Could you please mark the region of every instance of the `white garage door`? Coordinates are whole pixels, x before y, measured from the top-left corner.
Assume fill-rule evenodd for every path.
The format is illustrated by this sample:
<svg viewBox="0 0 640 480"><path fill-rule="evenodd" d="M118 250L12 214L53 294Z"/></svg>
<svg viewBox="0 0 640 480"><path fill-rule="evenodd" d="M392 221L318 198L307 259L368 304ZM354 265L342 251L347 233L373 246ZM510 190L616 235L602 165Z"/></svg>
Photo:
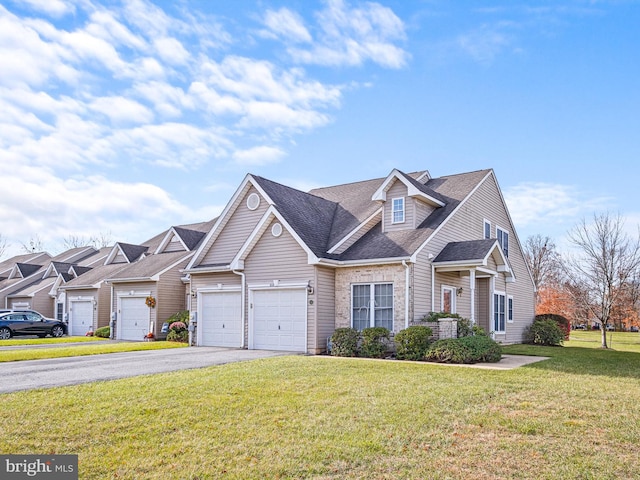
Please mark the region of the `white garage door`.
<svg viewBox="0 0 640 480"><path fill-rule="evenodd" d="M207 293L202 293L200 299L200 317L198 320L198 328L201 329L201 345L206 346L241 347L242 343L241 292L209 292Z"/></svg>
<svg viewBox="0 0 640 480"><path fill-rule="evenodd" d="M260 349L295 351L306 352L306 346L307 298L306 289L279 289L275 290L253 290L253 315L252 330L253 348Z"/></svg>
<svg viewBox="0 0 640 480"><path fill-rule="evenodd" d="M120 316L119 327L120 331L119 338L123 340L135 340L142 341L147 333L149 333L149 323L150 317L149 308L145 303L145 298L141 297L122 297L120 300Z"/></svg>
<svg viewBox="0 0 640 480"><path fill-rule="evenodd" d="M93 305L91 301L72 301L70 304L71 309L70 322L70 335L77 336L84 336L88 331L93 330Z"/></svg>

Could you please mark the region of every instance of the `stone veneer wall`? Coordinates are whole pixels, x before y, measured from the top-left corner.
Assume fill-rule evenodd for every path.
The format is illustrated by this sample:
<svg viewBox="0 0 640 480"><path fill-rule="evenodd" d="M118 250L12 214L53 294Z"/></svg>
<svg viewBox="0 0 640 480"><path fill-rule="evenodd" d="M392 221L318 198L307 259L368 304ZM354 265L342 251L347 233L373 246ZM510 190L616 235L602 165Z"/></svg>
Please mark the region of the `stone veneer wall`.
<svg viewBox="0 0 640 480"><path fill-rule="evenodd" d="M341 268L336 269L335 278L336 318L336 328L351 327L351 285L355 283L392 283L394 292L394 316L393 331L397 333L405 328L405 268L401 265L386 265L382 266L376 266Z"/></svg>

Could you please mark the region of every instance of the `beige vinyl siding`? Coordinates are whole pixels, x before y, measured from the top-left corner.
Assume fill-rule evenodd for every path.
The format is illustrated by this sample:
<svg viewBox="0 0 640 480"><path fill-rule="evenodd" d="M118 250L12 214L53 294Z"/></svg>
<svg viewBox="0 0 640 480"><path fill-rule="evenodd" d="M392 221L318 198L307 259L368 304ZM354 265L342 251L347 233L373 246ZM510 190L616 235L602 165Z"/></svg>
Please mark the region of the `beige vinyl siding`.
<svg viewBox="0 0 640 480"><path fill-rule="evenodd" d="M335 270L328 268L320 267L316 267L316 277L314 285L314 295L310 295L309 299L313 300L316 304L316 317L315 321L316 339L316 351L311 353L321 353L326 350L326 339L332 335L336 327L335 322Z"/></svg>
<svg viewBox="0 0 640 480"><path fill-rule="evenodd" d="M488 333L492 330L492 323L490 303L492 301L490 297L490 278L478 278L476 284L476 297L475 301L476 311L475 313L476 323Z"/></svg>
<svg viewBox="0 0 640 480"><path fill-rule="evenodd" d="M456 272L449 272L447 273L436 273L436 284L435 297L436 311L442 311L443 307L442 302L442 287L447 286L457 288L462 287L463 291L463 294L459 296L455 293L455 312L465 318L471 318L470 285L470 275L462 276Z"/></svg>
<svg viewBox="0 0 640 480"><path fill-rule="evenodd" d="M436 208L423 202L416 198L412 200L413 207L415 211L414 228L417 228Z"/></svg>
<svg viewBox="0 0 640 480"><path fill-rule="evenodd" d="M431 299L432 292L431 287L431 273L432 268L429 256L430 251L428 246L424 249L418 255L416 264L413 267L413 280L414 284L412 289L412 293L414 310L411 318L415 321L419 321L422 317L438 307L432 306Z"/></svg>
<svg viewBox="0 0 640 480"><path fill-rule="evenodd" d="M407 197L407 187L400 181L396 180L386 193L386 200L383 206L384 221L383 224L385 231L393 231L414 228L414 222L415 214L413 201ZM402 223L393 223L393 198L404 198L405 212L405 221Z"/></svg>
<svg viewBox="0 0 640 480"><path fill-rule="evenodd" d="M110 286L102 282L97 294L97 299L98 299L96 323L94 325L95 328L99 328L109 326L110 322L111 313L112 309L110 308L111 294L111 290Z"/></svg>
<svg viewBox="0 0 640 480"><path fill-rule="evenodd" d="M508 216L493 175L489 175L467 201L432 239L419 254L416 270L416 305L418 310L426 307L426 302L419 294L424 291L429 292L429 303L431 284L431 266L428 254L436 255L450 242L457 241L478 240L484 238L484 219L492 223L492 237L495 237L495 225L500 226L509 232L509 261L516 277L516 282L504 286L504 274L498 274L496 288L514 296L514 323L507 325L507 335L499 339L507 343L518 343L522 341L524 330L533 321L535 304L533 284L517 237ZM436 307L439 303L439 290L436 288ZM467 288L463 296L470 295Z"/></svg>
<svg viewBox="0 0 640 480"><path fill-rule="evenodd" d="M282 283L303 283L312 282L315 278L315 268L308 264L307 254L283 225L283 233L278 237L274 237L271 232L271 226L278 221L274 220L265 231L245 260L245 272L247 285L267 285L276 280ZM308 301L307 306L307 351L315 351L317 347L314 323L316 307L316 301L311 306ZM249 318L245 317L245 326ZM244 339L248 343L248 337ZM244 330L248 333L248 328ZM248 301L248 297L244 300Z"/></svg>
<svg viewBox="0 0 640 480"><path fill-rule="evenodd" d="M128 263L128 262L125 256L120 252L117 254L116 255L111 263L114 264L124 263Z"/></svg>
<svg viewBox="0 0 640 480"><path fill-rule="evenodd" d="M181 279L183 275L179 270L184 268L188 262L186 259L183 263L162 274L157 284L157 306L156 304L157 316L156 333L160 332L163 323L167 321L169 317L177 313L186 309L185 300L185 295L186 291Z"/></svg>
<svg viewBox="0 0 640 480"><path fill-rule="evenodd" d="M266 200L260 195L261 201L257 209L251 211L247 206L247 197L252 193L261 194L252 186L240 199L235 210L229 213L230 217L226 224L224 225L212 245L199 264L204 265L226 264L232 260L242 246L266 211L269 206Z"/></svg>
<svg viewBox="0 0 640 480"><path fill-rule="evenodd" d="M208 273L204 274L191 273L191 289L195 292L204 288L216 288L220 284L223 288L227 288L230 286L234 286L241 287L241 277L238 275L231 272L224 272L220 273ZM194 313L198 311L197 302L196 298L191 298L191 308L190 312Z"/></svg>
<svg viewBox="0 0 640 480"><path fill-rule="evenodd" d="M178 238L174 235L171 240L165 247L163 251L164 252L169 252L186 251L185 247L183 245Z"/></svg>

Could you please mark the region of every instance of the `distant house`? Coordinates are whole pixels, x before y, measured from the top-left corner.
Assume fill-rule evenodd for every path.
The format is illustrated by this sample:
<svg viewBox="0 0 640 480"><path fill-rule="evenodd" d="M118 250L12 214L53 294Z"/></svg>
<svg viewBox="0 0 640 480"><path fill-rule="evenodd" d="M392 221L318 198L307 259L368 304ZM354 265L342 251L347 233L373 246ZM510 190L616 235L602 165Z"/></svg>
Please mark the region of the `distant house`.
<svg viewBox="0 0 640 480"><path fill-rule="evenodd" d="M10 308L10 304L7 303L6 298L7 295L32 281L31 276L52 259L51 255L45 252L33 253L18 255L0 262L0 307L5 308Z"/></svg>
<svg viewBox="0 0 640 480"><path fill-rule="evenodd" d="M192 297L191 309L197 321L197 344L320 353L325 350L327 339L337 327L363 328L381 325L395 333L421 320L429 311L457 313L488 330L498 341L509 343L521 342L524 330L534 318L534 286L522 253L522 249L492 169L433 178L425 171L407 174L395 169L382 178L312 190L309 194L255 175L247 175L185 268ZM141 299L152 292L151 285L129 290ZM127 298L124 279L117 298Z"/></svg>
<svg viewBox="0 0 640 480"><path fill-rule="evenodd" d="M43 256L44 261L40 261L36 264L16 263L6 282L13 282L6 288L5 303L6 308L21 309L33 309L38 311L46 317L53 317L57 315L56 283L60 274L67 275L72 267L80 267L98 252L95 248L88 246L70 249L54 257Z"/></svg>
<svg viewBox="0 0 640 480"><path fill-rule="evenodd" d="M214 222L202 223L172 227L158 236L139 246L122 244L117 244L104 265L112 265L119 262L126 265L103 277L105 281L110 287L110 310L115 318L114 338L125 340L142 340L146 334L152 333L156 336L162 336L161 326L172 315L187 308L187 292L182 271Z"/></svg>

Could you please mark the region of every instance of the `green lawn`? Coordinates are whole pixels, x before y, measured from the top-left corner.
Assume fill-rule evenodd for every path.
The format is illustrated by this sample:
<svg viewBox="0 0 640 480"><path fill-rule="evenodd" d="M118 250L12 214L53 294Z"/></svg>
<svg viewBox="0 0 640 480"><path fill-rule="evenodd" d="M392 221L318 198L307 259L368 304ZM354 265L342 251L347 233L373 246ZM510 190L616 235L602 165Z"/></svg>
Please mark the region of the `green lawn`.
<svg viewBox="0 0 640 480"><path fill-rule="evenodd" d="M30 360L55 358L79 356L146 350L153 350L171 348L178 348L185 347L186 344L162 341L163 342L146 342L108 343L93 345L80 345L67 347L45 348L30 348L10 350L0 350L0 362L4 362Z"/></svg>
<svg viewBox="0 0 640 480"><path fill-rule="evenodd" d="M18 336L7 340L0 340L0 347L6 346L25 345L34 345L68 343L77 343L101 341L108 340L107 338L95 337L65 336L57 338L45 337L47 338L42 338L22 337Z"/></svg>
<svg viewBox="0 0 640 480"><path fill-rule="evenodd" d="M640 471L640 353L576 347L569 342L566 348L508 347L508 351L549 356L548 360L510 371L496 371L403 362L300 356L285 357L78 386L0 395L4 407L0 422L0 453L79 453L81 478L190 479L244 478L387 479L524 479L637 479Z"/></svg>

